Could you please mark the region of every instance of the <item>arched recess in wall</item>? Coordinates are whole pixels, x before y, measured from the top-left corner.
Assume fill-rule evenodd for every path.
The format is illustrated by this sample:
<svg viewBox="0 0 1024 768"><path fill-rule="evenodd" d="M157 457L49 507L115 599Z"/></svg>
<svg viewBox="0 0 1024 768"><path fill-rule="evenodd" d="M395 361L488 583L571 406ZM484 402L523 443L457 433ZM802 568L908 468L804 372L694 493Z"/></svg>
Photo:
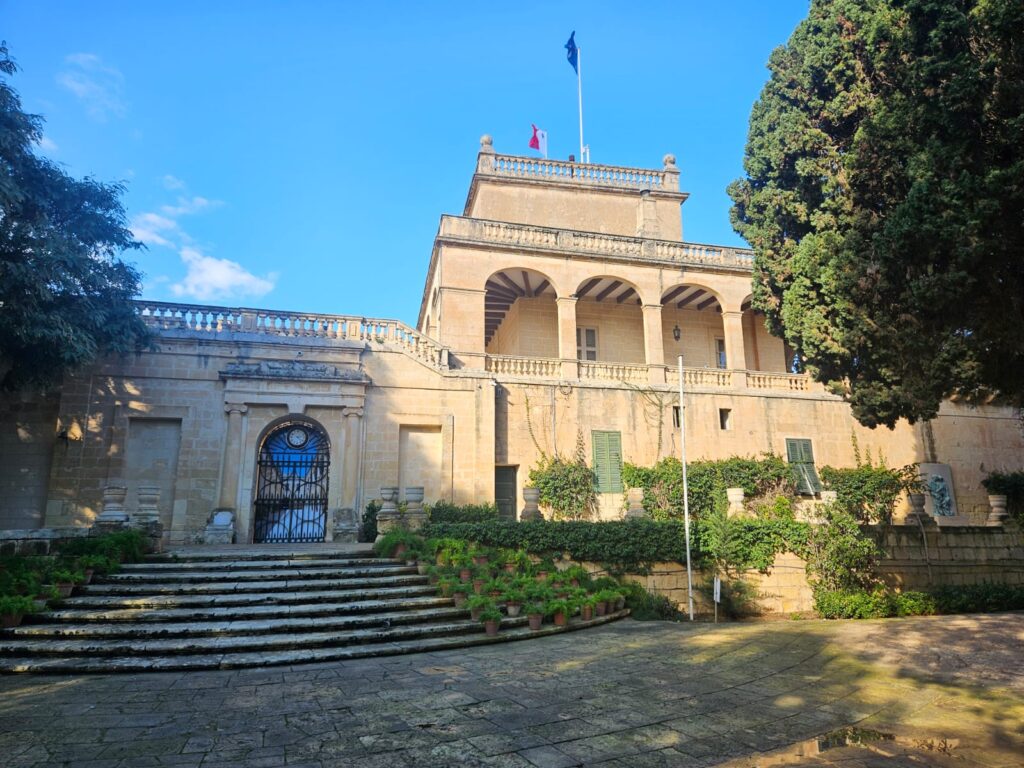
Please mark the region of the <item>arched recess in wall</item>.
<svg viewBox="0 0 1024 768"><path fill-rule="evenodd" d="M330 442L327 432L318 422L303 416L293 414L276 420L266 427L259 438L253 508L253 543L291 543L324 541L326 536L330 458Z"/></svg>
<svg viewBox="0 0 1024 768"><path fill-rule="evenodd" d="M682 353L685 367L710 368L727 368L724 326L722 318L722 303L719 294L705 285L688 282L674 285L664 290L661 297L662 309L662 331L666 361L673 361Z"/></svg>
<svg viewBox="0 0 1024 768"><path fill-rule="evenodd" d="M747 295L741 303L742 323L745 345L745 359L749 370L781 373L796 371L794 350L786 344L783 339L773 336L766 327L764 314L752 307L752 295Z"/></svg>
<svg viewBox="0 0 1024 768"><path fill-rule="evenodd" d="M586 361L599 361L643 365L645 361L644 324L642 309L642 298L636 285L625 278L609 275L594 275L582 281L576 289L576 330L577 358Z"/></svg>
<svg viewBox="0 0 1024 768"><path fill-rule="evenodd" d="M549 277L535 270L517 267L507 267L493 273L485 282L485 349L488 354L543 358L558 358L557 293Z"/></svg>

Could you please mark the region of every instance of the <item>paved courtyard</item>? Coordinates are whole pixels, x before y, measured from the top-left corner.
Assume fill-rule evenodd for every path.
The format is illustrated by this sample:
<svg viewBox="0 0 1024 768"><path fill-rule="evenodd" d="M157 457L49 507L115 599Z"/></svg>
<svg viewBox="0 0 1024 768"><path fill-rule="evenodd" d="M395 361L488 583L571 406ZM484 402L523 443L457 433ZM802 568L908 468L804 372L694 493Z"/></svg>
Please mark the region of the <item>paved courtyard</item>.
<svg viewBox="0 0 1024 768"><path fill-rule="evenodd" d="M187 766L247 768L279 766L540 766L646 766L892 765L1022 766L1024 757L1024 613L844 623L787 621L748 624L688 625L626 621L580 633L465 650L289 668L212 672L68 677L8 676L0 679L0 762L7 768Z"/></svg>

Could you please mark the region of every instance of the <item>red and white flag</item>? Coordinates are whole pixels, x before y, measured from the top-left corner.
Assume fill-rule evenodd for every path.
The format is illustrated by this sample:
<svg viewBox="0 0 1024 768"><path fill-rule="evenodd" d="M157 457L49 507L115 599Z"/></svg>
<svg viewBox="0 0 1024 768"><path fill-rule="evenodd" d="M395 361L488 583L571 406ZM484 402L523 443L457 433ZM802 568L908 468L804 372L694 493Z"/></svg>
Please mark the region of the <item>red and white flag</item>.
<svg viewBox="0 0 1024 768"><path fill-rule="evenodd" d="M542 154L544 158L547 158L547 132L543 130L538 129L536 125L532 125L533 134L529 141L529 147L538 151Z"/></svg>

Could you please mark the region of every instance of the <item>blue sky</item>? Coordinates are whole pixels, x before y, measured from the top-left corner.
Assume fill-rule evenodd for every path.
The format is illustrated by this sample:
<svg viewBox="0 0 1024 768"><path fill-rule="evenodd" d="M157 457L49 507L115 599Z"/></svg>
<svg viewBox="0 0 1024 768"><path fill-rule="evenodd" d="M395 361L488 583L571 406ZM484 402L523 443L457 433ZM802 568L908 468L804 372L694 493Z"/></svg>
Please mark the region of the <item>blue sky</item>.
<svg viewBox="0 0 1024 768"><path fill-rule="evenodd" d="M527 155L531 122L547 130L551 158L578 152L576 81L563 47L573 29L582 52L585 130L593 162L654 168L666 152L676 153L689 199L683 207L684 235L690 241L742 246L728 222L727 184L740 173L750 108L767 76L766 59L807 13L808 1L512 3L198 2L5 0L0 6L4 38L22 70L13 80L26 108L47 118L43 151L74 174L127 183L126 209L148 250L130 255L145 275L144 296L153 299L363 315L415 321L433 238L441 213L462 213L481 133L491 133L498 152Z"/></svg>

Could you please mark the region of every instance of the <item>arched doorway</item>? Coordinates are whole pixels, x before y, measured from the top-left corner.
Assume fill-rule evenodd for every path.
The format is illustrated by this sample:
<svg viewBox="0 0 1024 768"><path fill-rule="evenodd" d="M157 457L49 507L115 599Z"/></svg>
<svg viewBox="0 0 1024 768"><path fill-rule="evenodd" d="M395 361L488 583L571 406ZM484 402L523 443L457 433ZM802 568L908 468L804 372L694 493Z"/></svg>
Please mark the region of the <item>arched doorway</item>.
<svg viewBox="0 0 1024 768"><path fill-rule="evenodd" d="M264 439L259 450L253 543L273 543L321 542L325 540L328 491L329 441L323 429L304 421L291 421L275 427Z"/></svg>

